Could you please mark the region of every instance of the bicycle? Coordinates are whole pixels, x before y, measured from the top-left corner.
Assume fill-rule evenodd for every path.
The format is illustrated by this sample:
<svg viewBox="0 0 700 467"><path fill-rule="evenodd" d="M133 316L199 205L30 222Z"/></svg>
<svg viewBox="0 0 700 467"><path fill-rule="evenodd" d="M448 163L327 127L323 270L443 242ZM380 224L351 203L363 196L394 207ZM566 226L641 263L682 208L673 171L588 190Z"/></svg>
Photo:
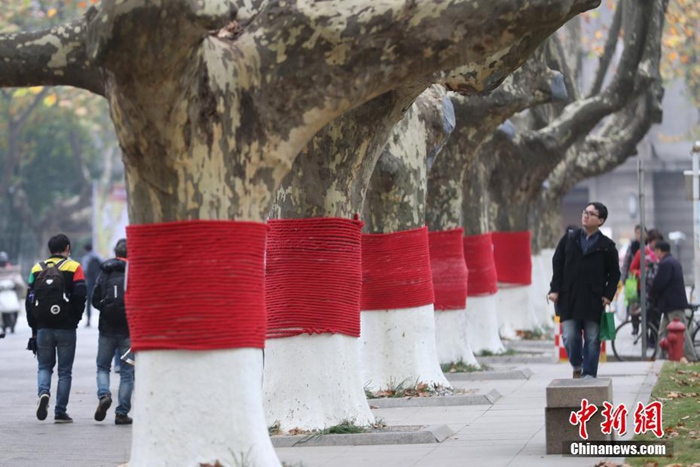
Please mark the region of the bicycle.
<svg viewBox="0 0 700 467"><path fill-rule="evenodd" d="M658 328L652 323L647 322L647 328L648 336L647 343L651 342L655 345L648 346L644 356L641 355L641 349L643 332L639 332L635 334L632 333L633 325L632 320L628 318L616 328L616 339L611 341L611 345L615 358L619 361L626 361L653 360L659 351L658 336Z"/></svg>
<svg viewBox="0 0 700 467"><path fill-rule="evenodd" d="M690 314L686 313L686 318L688 323L689 329L689 333L692 337L693 343L695 350L697 356L700 357L700 317L696 317L696 312L700 306L700 304L690 304L687 310L690 311Z"/></svg>

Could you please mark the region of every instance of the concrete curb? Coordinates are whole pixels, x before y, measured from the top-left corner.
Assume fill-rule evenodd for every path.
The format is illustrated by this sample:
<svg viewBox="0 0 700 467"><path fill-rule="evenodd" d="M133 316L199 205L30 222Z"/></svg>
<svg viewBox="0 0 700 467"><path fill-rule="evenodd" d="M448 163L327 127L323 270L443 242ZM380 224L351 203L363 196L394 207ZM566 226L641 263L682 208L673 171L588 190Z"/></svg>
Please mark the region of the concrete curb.
<svg viewBox="0 0 700 467"><path fill-rule="evenodd" d="M556 362L554 354L554 349L552 349L549 355L533 355L527 356L523 355L505 356L500 356L476 357L479 363L494 364L529 364L546 363L548 364Z"/></svg>
<svg viewBox="0 0 700 467"><path fill-rule="evenodd" d="M651 398L651 394L654 387L658 379L658 377L666 360L657 360L653 362L652 367L646 376L644 381L640 387L637 399L645 403L649 402Z"/></svg>
<svg viewBox="0 0 700 467"><path fill-rule="evenodd" d="M390 427L385 431L381 431L369 433L317 435L283 435L270 437L275 448L290 447L364 445L418 444L440 443L455 433L446 425L431 425L429 426L412 426L406 431L398 431L399 427Z"/></svg>
<svg viewBox="0 0 700 467"><path fill-rule="evenodd" d="M546 340L515 340L507 341L503 344L508 348L517 351L521 350L526 352L539 351L546 351L554 348L554 339L548 339Z"/></svg>
<svg viewBox="0 0 700 467"><path fill-rule="evenodd" d="M378 408L424 407L453 406L476 405L492 405L503 396L496 390L494 389L485 394L450 396L417 397L403 398L384 398L368 399L368 402L371 407Z"/></svg>
<svg viewBox="0 0 700 467"><path fill-rule="evenodd" d="M445 373L446 378L450 381L478 381L501 380L527 380L534 374L533 371L528 368L521 368L523 369L496 371L483 371L463 373Z"/></svg>

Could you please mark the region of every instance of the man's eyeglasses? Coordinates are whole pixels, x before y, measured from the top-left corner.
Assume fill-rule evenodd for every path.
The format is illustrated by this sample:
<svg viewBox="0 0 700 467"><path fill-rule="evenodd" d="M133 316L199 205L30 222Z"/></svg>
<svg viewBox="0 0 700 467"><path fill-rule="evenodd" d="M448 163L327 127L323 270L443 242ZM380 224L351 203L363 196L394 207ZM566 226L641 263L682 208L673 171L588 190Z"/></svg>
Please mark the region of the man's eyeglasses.
<svg viewBox="0 0 700 467"><path fill-rule="evenodd" d="M583 216L587 217L591 216L592 217L598 217L600 216L596 213L591 211L585 210L583 210L582 213Z"/></svg>

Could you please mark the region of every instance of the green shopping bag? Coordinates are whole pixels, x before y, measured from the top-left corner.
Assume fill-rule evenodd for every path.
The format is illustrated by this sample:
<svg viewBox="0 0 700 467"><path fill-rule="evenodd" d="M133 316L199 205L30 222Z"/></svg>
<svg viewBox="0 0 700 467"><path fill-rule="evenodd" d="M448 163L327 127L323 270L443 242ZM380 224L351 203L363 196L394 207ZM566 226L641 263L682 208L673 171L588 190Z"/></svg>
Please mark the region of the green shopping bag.
<svg viewBox="0 0 700 467"><path fill-rule="evenodd" d="M604 311L602 314L600 323L599 336L600 341L615 340L616 334L615 322L614 317L614 313Z"/></svg>
<svg viewBox="0 0 700 467"><path fill-rule="evenodd" d="M624 295L627 302L636 301L639 299L639 290L638 279L634 274L630 274L625 281L624 286Z"/></svg>

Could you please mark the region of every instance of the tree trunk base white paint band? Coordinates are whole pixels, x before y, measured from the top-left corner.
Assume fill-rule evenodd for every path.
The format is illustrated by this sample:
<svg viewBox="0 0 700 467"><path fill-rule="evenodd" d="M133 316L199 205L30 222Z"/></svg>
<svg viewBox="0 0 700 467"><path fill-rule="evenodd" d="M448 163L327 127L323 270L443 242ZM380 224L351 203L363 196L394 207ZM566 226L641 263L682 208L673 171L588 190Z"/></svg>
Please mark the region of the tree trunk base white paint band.
<svg viewBox="0 0 700 467"><path fill-rule="evenodd" d="M435 311L436 342L438 358L440 364L447 364L459 362L479 367L470 344L467 328L468 327L466 309L456 310Z"/></svg>
<svg viewBox="0 0 700 467"><path fill-rule="evenodd" d="M499 290L497 303L501 337L509 339L517 338L515 330L530 331L541 330L541 325L535 314L531 298L531 285L524 286L498 283Z"/></svg>
<svg viewBox="0 0 700 467"><path fill-rule="evenodd" d="M467 330L470 344L474 352L478 355L485 351L496 354L504 353L505 349L500 337L499 330L499 318L497 312L497 297L500 292L495 294L475 297L468 297L467 302L466 316L467 322Z"/></svg>
<svg viewBox="0 0 700 467"><path fill-rule="evenodd" d="M363 368L363 380L368 390L373 391L394 387L403 382L405 386L411 386L418 382L447 387L451 387L441 370L438 360L435 338L435 324L433 304L423 306L403 309L361 312L361 352Z"/></svg>
<svg viewBox="0 0 700 467"><path fill-rule="evenodd" d="M364 427L375 422L365 395L359 364L359 339L340 334L321 334L317 335L300 335L292 337L267 340L265 354L264 405L267 424L272 425L279 420L281 430L286 431L295 428L306 430L321 429L336 425L347 420Z"/></svg>
<svg viewBox="0 0 700 467"><path fill-rule="evenodd" d="M545 249L541 253L532 257L532 263L533 267L532 274L531 298L535 316L543 328L552 331L554 326L554 308L552 303L547 303L546 298L548 294L552 275L551 258L554 250L550 250L551 254ZM549 267L547 269L547 263L549 263Z"/></svg>
<svg viewBox="0 0 700 467"><path fill-rule="evenodd" d="M263 355L260 349L244 348L212 351L144 351L138 353L135 380L131 460L130 467L193 466L203 464L244 465L281 466L270 440L263 412L262 394Z"/></svg>

